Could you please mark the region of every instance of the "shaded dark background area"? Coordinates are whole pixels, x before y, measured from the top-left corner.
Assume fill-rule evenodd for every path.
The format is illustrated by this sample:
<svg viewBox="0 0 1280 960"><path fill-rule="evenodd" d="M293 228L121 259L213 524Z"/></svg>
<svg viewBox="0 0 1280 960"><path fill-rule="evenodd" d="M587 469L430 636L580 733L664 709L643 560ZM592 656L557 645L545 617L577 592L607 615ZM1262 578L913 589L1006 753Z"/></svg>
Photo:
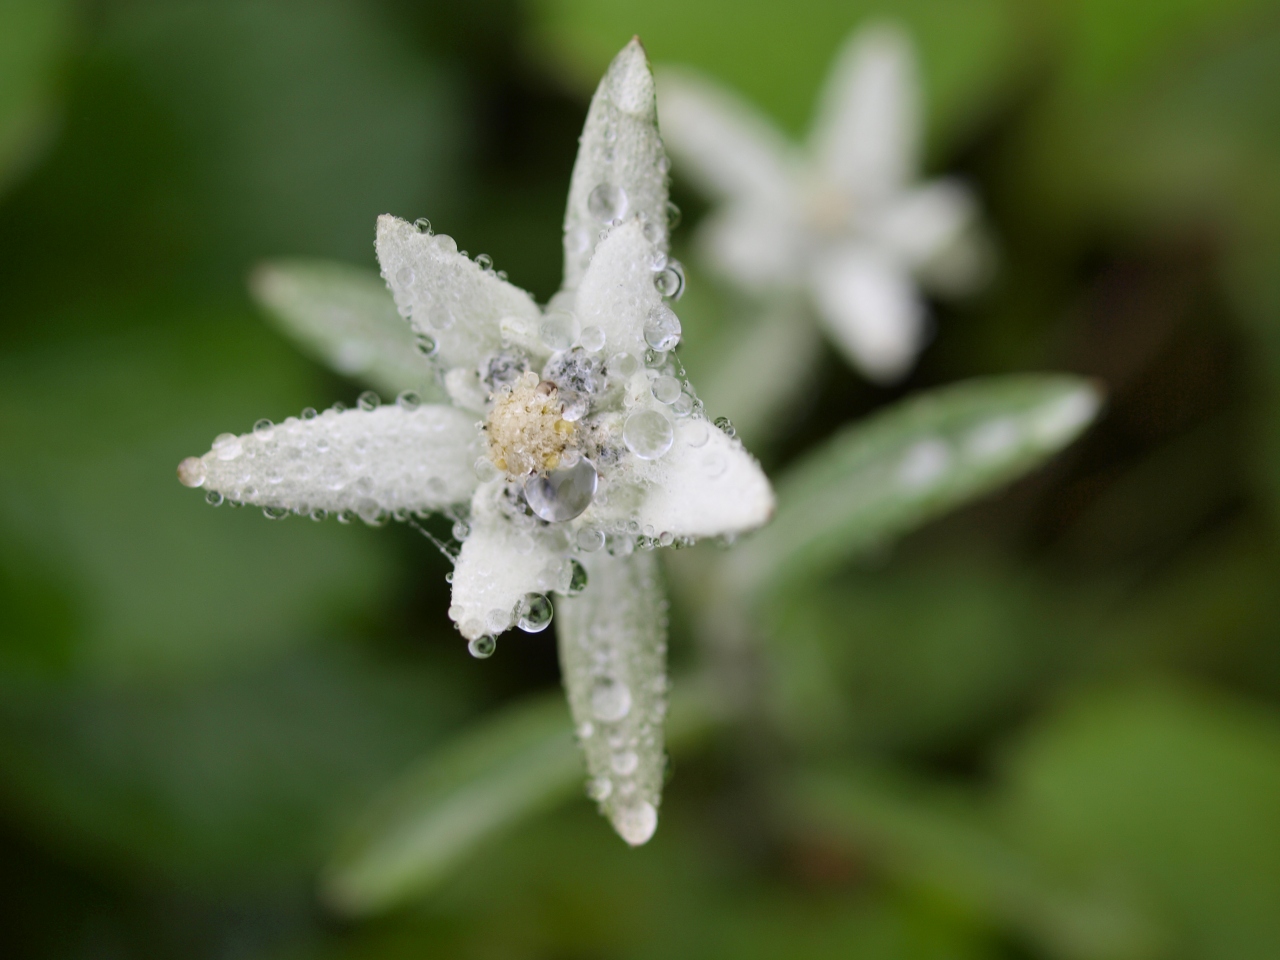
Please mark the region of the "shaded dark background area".
<svg viewBox="0 0 1280 960"><path fill-rule="evenodd" d="M485 0L467 5L386 0L210 2L8 0L0 6L0 942L12 957L1108 957L1009 890L963 897L982 854L920 826L919 859L883 857L874 841L794 809L775 789L785 770L858 766L913 783L895 822L910 834L919 806L962 807L1025 858L1108 903L1139 904L1161 932L1132 956L1264 958L1280 955L1280 51L1280 9L1250 0L845 3L750 0ZM551 634L522 637L477 663L447 622L446 562L412 529L266 521L255 511L212 510L174 480L174 465L224 431L355 398L361 387L304 359L251 302L245 279L270 257L316 256L372 267L376 215L425 216L543 300L559 286L561 211L587 100L608 58L637 32L655 63L691 63L743 92L799 138L832 53L850 28L885 14L901 19L918 40L930 114L928 170L960 172L977 187L999 251L999 273L981 296L935 310L937 336L905 384L873 388L827 354L808 397L757 455L777 472L844 424L916 391L979 375L1057 369L1096 377L1109 396L1105 415L1084 440L1035 474L831 578L792 587L767 609L759 722L675 758L658 837L641 851L626 850L583 798L492 844L438 894L382 918L342 919L316 897L316 875L343 829L405 767L504 701L559 683ZM699 269L688 236L706 208L674 169L690 289L681 307L693 380L739 331L743 306ZM676 605L672 658L694 660L697 639Z"/></svg>

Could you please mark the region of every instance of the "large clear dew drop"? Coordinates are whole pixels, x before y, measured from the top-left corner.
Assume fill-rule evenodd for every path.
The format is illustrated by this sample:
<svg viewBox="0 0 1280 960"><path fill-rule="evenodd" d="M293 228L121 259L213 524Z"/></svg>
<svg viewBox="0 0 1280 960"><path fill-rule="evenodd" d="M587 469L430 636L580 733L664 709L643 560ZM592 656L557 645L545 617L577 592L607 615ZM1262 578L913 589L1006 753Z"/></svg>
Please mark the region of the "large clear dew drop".
<svg viewBox="0 0 1280 960"><path fill-rule="evenodd" d="M571 467L551 472L546 476L532 476L525 483L524 490L526 502L537 516L549 522L562 522L573 519L583 513L591 503L595 495L598 482L598 475L595 467L589 460L581 459Z"/></svg>
<svg viewBox="0 0 1280 960"><path fill-rule="evenodd" d="M602 677L596 681L591 693L591 710L596 719L605 722L616 722L625 718L630 712L632 705L631 691L626 684L609 677Z"/></svg>
<svg viewBox="0 0 1280 960"><path fill-rule="evenodd" d="M655 351L669 351L675 348L679 342L682 331L681 324L676 314L665 304L659 304L650 311L643 329L644 340Z"/></svg>
<svg viewBox="0 0 1280 960"><path fill-rule="evenodd" d="M623 441L634 454L642 459L653 460L661 458L672 446L674 433L671 421L661 413L655 410L642 410L630 415L623 426Z"/></svg>
<svg viewBox="0 0 1280 960"><path fill-rule="evenodd" d="M543 594L531 593L523 598L518 609L517 627L521 630L528 633L536 633L541 632L547 628L551 622L554 611L550 599Z"/></svg>
<svg viewBox="0 0 1280 960"><path fill-rule="evenodd" d="M587 207L591 216L602 223L615 223L625 216L628 206L628 198L623 188L605 182L597 185L588 196Z"/></svg>

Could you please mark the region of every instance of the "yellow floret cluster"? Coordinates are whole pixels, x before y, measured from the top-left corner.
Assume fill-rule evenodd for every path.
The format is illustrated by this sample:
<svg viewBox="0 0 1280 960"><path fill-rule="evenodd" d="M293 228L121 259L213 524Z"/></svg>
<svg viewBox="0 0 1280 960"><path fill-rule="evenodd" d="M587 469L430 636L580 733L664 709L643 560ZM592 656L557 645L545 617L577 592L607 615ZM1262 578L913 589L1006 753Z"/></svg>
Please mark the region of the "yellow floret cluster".
<svg viewBox="0 0 1280 960"><path fill-rule="evenodd" d="M576 425L561 418L563 407L556 386L548 381L540 381L536 374L526 372L511 386L503 389L497 396L485 426L491 461L512 480L556 469L565 450L575 443Z"/></svg>

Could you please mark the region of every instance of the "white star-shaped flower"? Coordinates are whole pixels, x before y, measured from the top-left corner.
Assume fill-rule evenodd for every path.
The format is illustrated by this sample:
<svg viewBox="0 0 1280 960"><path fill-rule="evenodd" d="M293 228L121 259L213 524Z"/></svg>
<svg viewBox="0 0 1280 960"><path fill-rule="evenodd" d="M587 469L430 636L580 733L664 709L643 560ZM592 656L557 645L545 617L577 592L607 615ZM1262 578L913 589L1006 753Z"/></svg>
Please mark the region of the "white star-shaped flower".
<svg viewBox="0 0 1280 960"><path fill-rule="evenodd" d="M982 263L981 249L968 234L978 211L968 188L950 178L917 185L920 140L919 91L911 43L898 29L880 24L855 33L845 44L828 79L819 113L805 149L797 148L762 115L733 94L685 70L662 71L659 83L663 135L675 158L708 194L724 202L703 224L700 241L711 266L753 295L779 289L807 291L832 337L853 364L874 380L890 381L906 373L924 342L926 311L916 280L932 280L937 289L959 290L975 281Z"/></svg>
<svg viewBox="0 0 1280 960"><path fill-rule="evenodd" d="M665 608L650 550L655 546L747 531L768 521L774 507L773 491L759 466L738 441L708 421L673 352L681 326L667 299L684 283L677 265L668 262L666 161L657 128L653 81L642 47L635 40L615 58L592 101L570 187L565 219L565 285L545 308L494 272L490 263L468 259L451 238L387 215L378 219L376 245L382 272L399 310L416 331L419 349L433 357L453 405L422 404L410 394L385 407L369 397L358 408L261 423L243 437L224 433L203 457L185 459L178 469L181 482L230 501L261 506L270 515L331 513L372 523L445 511L456 518L461 545L452 579L450 616L477 656L491 654L495 636L517 625L535 633L551 620L550 592L562 594L559 641L566 687L591 776L592 792L628 843L644 843L656 827L663 764L662 719L665 709Z"/></svg>

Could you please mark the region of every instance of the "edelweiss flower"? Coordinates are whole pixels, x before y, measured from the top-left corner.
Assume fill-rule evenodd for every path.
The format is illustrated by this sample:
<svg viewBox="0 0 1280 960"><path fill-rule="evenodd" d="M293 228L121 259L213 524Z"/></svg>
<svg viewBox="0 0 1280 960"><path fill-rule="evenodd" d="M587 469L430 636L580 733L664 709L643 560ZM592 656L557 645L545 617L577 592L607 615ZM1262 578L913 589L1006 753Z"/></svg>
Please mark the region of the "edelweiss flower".
<svg viewBox="0 0 1280 960"><path fill-rule="evenodd" d="M662 130L674 155L710 194L724 200L724 206L706 220L700 240L711 265L752 294L778 289L808 290L831 335L855 366L876 380L889 381L905 373L923 344L926 312L914 279L931 279L937 287L961 288L977 278L980 248L962 241L976 216L976 203L967 188L950 179L915 186L919 150L918 83L909 39L896 29L881 25L856 33L845 45L828 80L819 115L805 150L797 149L750 105L710 82L683 71L664 71L659 78Z"/></svg>
<svg viewBox="0 0 1280 960"><path fill-rule="evenodd" d="M386 215L378 220L376 244L381 268L400 312L417 332L419 348L434 358L453 406L426 404L407 394L388 407L365 395L359 408L259 424L249 435L220 435L210 452L180 464L179 479L218 498L262 506L269 515L335 513L372 523L445 511L457 519L458 552L449 614L477 657L493 652L494 637L515 625L535 633L551 620L550 591L562 594L559 641L567 691L592 778L591 791L628 843L644 843L655 830L663 766L662 725L666 693L664 608L651 548L744 531L766 522L773 509L773 493L757 463L738 442L709 422L672 352L680 338L680 322L666 300L684 283L677 264L668 263L666 162L657 129L653 82L642 47L635 40L613 61L591 104L565 212L565 285L545 309L493 271L491 264L469 260L451 238Z"/></svg>

